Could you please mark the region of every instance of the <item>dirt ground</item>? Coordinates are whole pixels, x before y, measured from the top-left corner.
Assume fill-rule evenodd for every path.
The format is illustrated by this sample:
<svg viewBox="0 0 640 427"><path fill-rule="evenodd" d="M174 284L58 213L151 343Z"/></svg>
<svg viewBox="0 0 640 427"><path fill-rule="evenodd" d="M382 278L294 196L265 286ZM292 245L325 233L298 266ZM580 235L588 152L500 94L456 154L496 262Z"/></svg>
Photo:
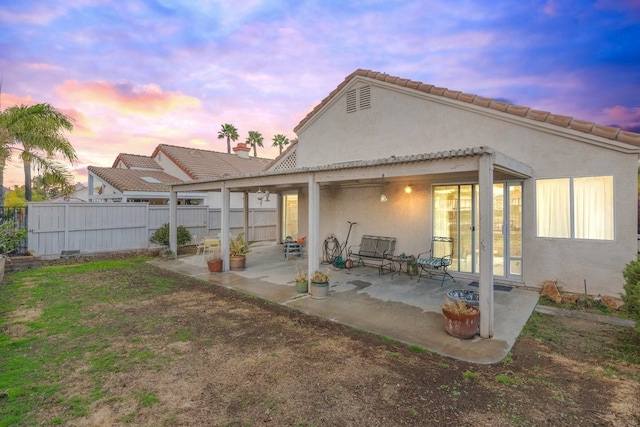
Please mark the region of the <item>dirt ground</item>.
<svg viewBox="0 0 640 427"><path fill-rule="evenodd" d="M103 398L92 402L88 416L74 418L69 425L84 426L126 425L225 426L510 426L515 425L640 426L640 365L613 360L609 355L630 330L573 318L553 317L551 322L540 321L532 325L532 331L545 339L534 338L531 331L524 333L505 362L494 365L477 365L456 361L327 321L207 283L163 271L148 265L144 273L180 282L179 288L142 301L94 306L87 317L114 333L109 339L109 351L131 356L131 362L100 375ZM87 395L95 388L95 376L87 375L87 367L71 364L58 373L65 395ZM160 402L147 406L127 397L145 392L153 393ZM65 409L55 407L41 419L50 419ZM110 273L106 272L98 280L108 284ZM133 357L147 350L153 357ZM136 286L137 277L130 277L130 286ZM555 324L552 331L543 326L549 323Z"/></svg>

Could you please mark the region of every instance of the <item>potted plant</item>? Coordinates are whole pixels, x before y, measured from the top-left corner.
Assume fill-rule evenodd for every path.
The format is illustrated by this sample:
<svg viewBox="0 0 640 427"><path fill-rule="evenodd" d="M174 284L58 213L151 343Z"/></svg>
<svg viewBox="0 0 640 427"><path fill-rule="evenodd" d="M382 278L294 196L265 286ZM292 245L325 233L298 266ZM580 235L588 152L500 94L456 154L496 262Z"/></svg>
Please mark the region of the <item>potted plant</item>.
<svg viewBox="0 0 640 427"><path fill-rule="evenodd" d="M445 330L451 335L457 338L468 339L473 338L478 332L480 312L478 308L470 305L460 300L453 302L447 298L445 304L441 306L445 321Z"/></svg>
<svg viewBox="0 0 640 427"><path fill-rule="evenodd" d="M246 265L246 254L250 252L250 248L244 237L243 233L239 233L238 236L230 241L230 262L229 260L231 270L244 270Z"/></svg>
<svg viewBox="0 0 640 427"><path fill-rule="evenodd" d="M330 271L329 269L324 273L320 271L315 271L312 275L310 279L311 284L310 287L310 293L312 298L318 299L322 299L328 297L329 293L329 285Z"/></svg>
<svg viewBox="0 0 640 427"><path fill-rule="evenodd" d="M299 270L297 273L295 280L296 284L296 291L299 293L304 293L308 292L308 286L309 286L306 272Z"/></svg>
<svg viewBox="0 0 640 427"><path fill-rule="evenodd" d="M222 272L223 264L219 248L219 246L212 249L206 256L207 265L209 272Z"/></svg>

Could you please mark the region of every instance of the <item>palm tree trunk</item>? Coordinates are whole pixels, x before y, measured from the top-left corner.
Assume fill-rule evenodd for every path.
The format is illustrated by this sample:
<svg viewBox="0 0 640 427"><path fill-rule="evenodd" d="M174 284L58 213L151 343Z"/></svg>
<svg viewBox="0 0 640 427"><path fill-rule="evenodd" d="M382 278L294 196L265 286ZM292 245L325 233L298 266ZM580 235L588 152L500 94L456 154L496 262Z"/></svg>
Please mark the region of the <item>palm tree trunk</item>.
<svg viewBox="0 0 640 427"><path fill-rule="evenodd" d="M231 150L230 143L230 138L231 137L227 136L227 152L229 155Z"/></svg>
<svg viewBox="0 0 640 427"><path fill-rule="evenodd" d="M5 196L4 187L4 171L6 164L6 158L2 156L0 156L0 209L4 209L4 200Z"/></svg>
<svg viewBox="0 0 640 427"><path fill-rule="evenodd" d="M25 198L27 202L33 201L32 200L32 189L31 174L31 170L30 161L27 160L23 160L23 164L25 177Z"/></svg>

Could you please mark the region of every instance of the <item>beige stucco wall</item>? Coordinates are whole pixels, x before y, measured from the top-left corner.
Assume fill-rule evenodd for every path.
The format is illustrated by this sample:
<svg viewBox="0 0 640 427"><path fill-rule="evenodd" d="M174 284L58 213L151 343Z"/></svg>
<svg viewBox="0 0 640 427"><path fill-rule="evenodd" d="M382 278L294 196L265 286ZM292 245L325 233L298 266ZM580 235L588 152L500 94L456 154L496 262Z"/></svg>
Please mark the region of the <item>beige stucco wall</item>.
<svg viewBox="0 0 640 427"><path fill-rule="evenodd" d="M530 166L534 177L524 180L523 281L525 286L540 287L545 279L557 281L568 291L582 292L584 278L590 294L618 295L622 291L623 279L621 273L626 263L635 258L637 251L637 155L626 154L603 146L612 142L591 135L496 112L489 109L420 93L411 93L405 89L375 81L355 79L353 87L371 83L371 108L347 114L344 92L300 130L297 152L298 166L316 166L355 160L368 160L481 146L488 146ZM388 188L389 203L379 204L379 188L341 188L323 189L321 193L321 237L333 232L343 241L348 228L347 220L357 221L349 241L356 244L362 234L378 234L398 237L398 252L415 253L427 248L431 229L430 204L432 184L448 183L447 177L434 182L426 174L424 180L414 185L414 192L408 196L401 192L404 182ZM535 226L535 178L591 176L614 175L616 236L614 241L603 241L537 238Z"/></svg>

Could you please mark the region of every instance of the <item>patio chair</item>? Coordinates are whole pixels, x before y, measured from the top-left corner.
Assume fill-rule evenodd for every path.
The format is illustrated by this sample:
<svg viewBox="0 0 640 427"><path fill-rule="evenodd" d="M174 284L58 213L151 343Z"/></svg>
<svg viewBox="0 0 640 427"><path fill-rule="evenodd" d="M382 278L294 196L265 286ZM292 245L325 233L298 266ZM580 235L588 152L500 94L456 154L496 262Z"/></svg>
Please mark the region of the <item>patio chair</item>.
<svg viewBox="0 0 640 427"><path fill-rule="evenodd" d="M196 256L202 255L203 264L206 259L207 254L212 254L220 250L220 239L210 237L206 237L196 244Z"/></svg>
<svg viewBox="0 0 640 427"><path fill-rule="evenodd" d="M418 280L427 275L431 278L435 275L441 275L442 279L441 286L443 286L445 278L449 278L455 282L455 278L446 270L452 263L454 247L454 239L450 237L445 237L433 236L431 243L431 250L421 253L417 256L416 263L419 269Z"/></svg>

